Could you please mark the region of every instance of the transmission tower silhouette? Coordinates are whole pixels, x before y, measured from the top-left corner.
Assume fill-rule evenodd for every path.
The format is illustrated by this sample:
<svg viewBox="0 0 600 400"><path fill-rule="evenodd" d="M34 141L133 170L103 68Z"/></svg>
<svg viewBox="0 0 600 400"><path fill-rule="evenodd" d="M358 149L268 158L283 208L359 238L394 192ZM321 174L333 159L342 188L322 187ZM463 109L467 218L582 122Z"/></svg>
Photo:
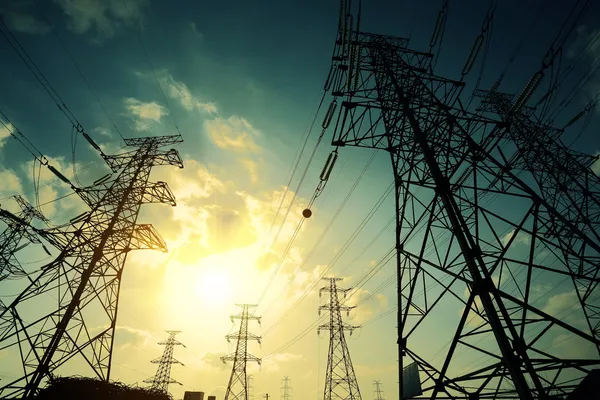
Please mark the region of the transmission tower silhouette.
<svg viewBox="0 0 600 400"><path fill-rule="evenodd" d="M221 357L221 360L225 363L228 361L233 361L233 365L231 374L225 396L225 400L248 400L247 362L257 362L260 366L261 360L248 352L248 340L257 340L260 345L261 337L248 332L248 322L251 320L257 320L260 325L260 317L254 315L250 313L250 309L257 307L257 305L243 304L238 305L242 309L239 314L231 316L232 323L236 319L240 319L240 327L238 333L234 334L230 334L225 337L229 343L232 338L237 340L235 352L227 356Z"/></svg>
<svg viewBox="0 0 600 400"><path fill-rule="evenodd" d="M291 391L293 390L289 384L290 380L288 376L283 377L283 385L281 388L283 391L282 396L282 400L291 400L292 395Z"/></svg>
<svg viewBox="0 0 600 400"><path fill-rule="evenodd" d="M329 310L329 323L318 326L317 334L322 330L329 330L330 334L328 359L323 400L330 400L337 399L344 400L360 400L361 396L346 341L344 331L349 330L351 335L353 330L359 328L343 322L341 313L345 310L347 314L356 306L351 306L341 305L339 299L339 293L343 293L344 297L350 289L344 289L337 287L337 281L341 281L344 278L321 278L328 281L329 285L321 288L319 293L320 297L324 291L330 294L329 304L319 306L319 316L322 310Z"/></svg>
<svg viewBox="0 0 600 400"><path fill-rule="evenodd" d="M600 263L600 179L589 169L596 158L569 149L559 140L562 133L590 109L589 105L561 128L554 127L554 117L545 111L553 104L556 84L531 107L538 86L562 52L552 47L531 79L518 96L498 91L502 77L489 89L466 93L464 77L470 73L489 32L489 15L468 56L459 80L437 75L435 49L439 48L447 14L447 0L437 20L428 51L412 49L408 39L360 31L360 3L342 0L337 38L325 90L331 92L332 101L325 120L336 114L332 144L336 147L351 146L379 149L389 153L395 185L398 354L399 364L399 395L402 400L419 395L457 399L502 398L566 398L590 371L600 366L600 315L597 311ZM544 282L553 289L570 292L576 301L565 311L543 308L551 292L534 296L535 281ZM567 336L587 357L561 353L559 343ZM432 320L444 325L444 330L432 337ZM426 349L436 344L443 344L436 359ZM465 104L480 98L479 108L471 112ZM474 361L467 367L456 362L459 356Z"/></svg>
<svg viewBox="0 0 600 400"><path fill-rule="evenodd" d="M173 358L174 347L178 345L185 347L184 345L175 339L175 336L182 331L166 331L169 335L168 340L159 342L158 344L166 346L161 357L161 358L150 361L154 364L159 364L154 378L144 380L143 382L151 384L151 389L162 392L168 393L168 384L175 383L181 385L183 385L170 377L171 367L174 364L180 364L183 366L184 364Z"/></svg>
<svg viewBox="0 0 600 400"><path fill-rule="evenodd" d="M36 235L27 229L34 218L38 219L44 222L49 222L41 212L35 208L19 195L13 196L19 206L21 211L16 215L4 209L0 209L0 220L4 222L7 226L5 230L0 234L0 280L19 278L28 275L14 255L14 254L25 247L30 243L41 244L46 252L50 255L45 247ZM22 243L23 238L28 241ZM0 307L2 307L1 299L0 301Z"/></svg>
<svg viewBox="0 0 600 400"><path fill-rule="evenodd" d="M385 400L383 397L383 391L381 388L381 381L377 380L374 380L374 383L373 383L375 387L374 392L375 390L375 400Z"/></svg>
<svg viewBox="0 0 600 400"><path fill-rule="evenodd" d="M51 376L58 368L71 361L83 375L86 366L93 375L103 380L109 380L121 278L128 252L139 249L155 249L166 251L166 244L151 225L137 223L139 209L143 203L166 203L175 206L175 199L165 182L148 183L150 172L156 165L174 165L184 168L177 150L161 150L161 147L182 143L181 135L124 139L126 145L135 149L118 155L104 155L96 143L83 132L84 136L101 154L116 177L105 176L89 187L82 188L72 187L91 209L59 227L48 229L28 228L61 251L56 259L43 267L37 276L30 276L32 282L0 312L0 349L21 359L23 368L15 371L18 377L0 387L0 397L5 398L29 398L35 395L43 380ZM57 171L52 170L60 179L70 184L69 180Z"/></svg>

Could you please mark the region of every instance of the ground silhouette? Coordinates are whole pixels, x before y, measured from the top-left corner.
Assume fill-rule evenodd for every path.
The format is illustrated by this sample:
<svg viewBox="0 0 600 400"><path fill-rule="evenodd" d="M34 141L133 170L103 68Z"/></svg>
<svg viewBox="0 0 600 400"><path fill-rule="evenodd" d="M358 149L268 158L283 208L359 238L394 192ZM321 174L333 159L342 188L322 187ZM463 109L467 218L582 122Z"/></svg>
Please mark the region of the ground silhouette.
<svg viewBox="0 0 600 400"><path fill-rule="evenodd" d="M48 386L41 390L35 399L40 400L76 399L95 400L172 400L171 396L163 392L153 391L147 388L129 386L119 382L112 382L108 383L98 379L81 377L56 377L49 382Z"/></svg>

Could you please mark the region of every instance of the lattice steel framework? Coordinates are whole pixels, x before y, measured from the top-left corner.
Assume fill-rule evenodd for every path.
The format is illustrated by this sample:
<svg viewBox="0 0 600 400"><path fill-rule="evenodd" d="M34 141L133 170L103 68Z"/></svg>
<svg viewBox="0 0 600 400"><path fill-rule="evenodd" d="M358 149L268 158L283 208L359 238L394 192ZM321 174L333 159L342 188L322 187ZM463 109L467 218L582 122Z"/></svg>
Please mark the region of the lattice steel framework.
<svg viewBox="0 0 600 400"><path fill-rule="evenodd" d="M166 331L169 335L168 340L159 342L158 344L166 346L161 357L161 358L150 361L154 364L159 364L155 376L152 378L144 380L144 383L150 383L152 390L168 393L168 384L175 383L181 385L181 383L175 380L170 376L172 364L180 364L185 365L173 357L174 347L178 345L185 347L181 342L175 340L175 336L182 331Z"/></svg>
<svg viewBox="0 0 600 400"><path fill-rule="evenodd" d="M283 379L283 386L281 387L282 393L282 400L291 400L292 396L292 389L290 385L290 378L286 375Z"/></svg>
<svg viewBox="0 0 600 400"><path fill-rule="evenodd" d="M381 388L381 381L377 380L375 380L373 381L375 396L375 400L385 400L383 397L383 391Z"/></svg>
<svg viewBox="0 0 600 400"><path fill-rule="evenodd" d="M183 142L180 136L154 137L125 139L125 144L138 149L116 155L103 157L117 178L103 178L90 187L75 190L91 209L63 226L46 230L30 228L61 251L56 260L44 266L39 274L0 314L0 351L21 361L22 369L18 370L18 378L3 384L0 393L1 398L33 397L45 379L49 377L60 367L71 365L71 371L81 374L88 372L103 380L110 379L112 352L121 278L128 252L139 249L155 249L166 251L166 245L151 225L137 223L140 206L145 203L166 203L175 206L175 199L165 182L148 183L149 175L153 167L159 165L174 165L184 168L177 150L161 150L162 147ZM66 364L71 360L80 362Z"/></svg>
<svg viewBox="0 0 600 400"><path fill-rule="evenodd" d="M234 334L230 334L225 337L229 343L232 338L237 341L235 352L227 356L221 357L222 362L233 361L233 365L231 374L225 396L225 400L249 400L248 390L247 362L257 362L260 366L261 360L248 352L248 340L257 340L260 345L261 339L260 337L248 331L248 322L251 320L257 320L260 325L260 317L254 315L249 311L258 305L244 304L239 304L242 310L239 314L231 316L232 323L236 319L240 319L240 327L238 333Z"/></svg>
<svg viewBox="0 0 600 400"><path fill-rule="evenodd" d="M0 218L7 226L5 230L0 234L0 280L19 278L27 274L15 256L15 253L27 246L30 243L42 244L37 236L27 229L34 218L38 219L44 222L48 222L44 215L20 196L18 195L13 197L20 207L21 211L15 215L4 209L0 209ZM26 243L21 243L24 238ZM0 302L0 308L2 303Z"/></svg>
<svg viewBox="0 0 600 400"><path fill-rule="evenodd" d="M318 334L322 330L328 330L330 334L328 358L323 400L360 400L361 396L358 384L352 363L344 332L348 331L352 334L353 330L357 328L344 322L342 318L342 311L348 312L356 306L340 305L339 294L341 293L345 296L350 289L345 289L337 287L337 281L341 281L343 278L322 278L330 283L329 285L321 288L319 293L320 295L324 292L329 292L329 303L319 307L319 315L322 310L329 310L329 323L318 326Z"/></svg>
<svg viewBox="0 0 600 400"><path fill-rule="evenodd" d="M466 84L434 74L431 53L410 49L408 39L360 32L346 1L342 1L342 11L331 71L325 85L333 97L332 104L340 103L332 145L382 149L390 155L395 185L398 292L398 350L401 398L413 397L420 389L410 389L402 381L402 367L416 361L424 397L460 399L505 398L565 398L589 371L600 365L599 294L600 230L600 180L589 168L594 158L565 148L558 138L562 131L542 123L535 115L535 109L496 89L474 93L482 98L480 112L469 112L460 100Z"/></svg>

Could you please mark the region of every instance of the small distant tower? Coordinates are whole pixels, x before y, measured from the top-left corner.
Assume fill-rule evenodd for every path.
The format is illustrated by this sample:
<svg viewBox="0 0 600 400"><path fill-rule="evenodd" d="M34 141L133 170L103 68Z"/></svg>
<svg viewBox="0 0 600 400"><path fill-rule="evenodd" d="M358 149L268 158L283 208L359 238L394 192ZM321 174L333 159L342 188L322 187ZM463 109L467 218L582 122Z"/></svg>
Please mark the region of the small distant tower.
<svg viewBox="0 0 600 400"><path fill-rule="evenodd" d="M165 331L169 334L169 338L165 341L158 342L159 345L166 345L165 349L161 358L150 361L154 364L159 364L157 371L154 378L144 380L145 383L151 383L151 390L156 390L168 393L168 385L171 383L181 384L170 377L170 373L172 364L184 364L173 358L173 354L174 346L179 345L186 346L175 340L175 336L182 331Z"/></svg>
<svg viewBox="0 0 600 400"><path fill-rule="evenodd" d="M320 295L324 292L330 292L330 303L319 307L319 315L322 310L329 310L330 319L328 324L320 325L317 332L321 330L329 330L330 334L328 362L326 374L324 394L323 400L361 400L359 388L351 360L344 333L345 329L351 332L358 327L344 323L340 312L344 311L348 312L356 306L350 306L340 305L338 293L342 292L344 297L349 289L338 288L336 282L342 280L342 278L323 278L324 280L329 281L329 285L320 289Z"/></svg>
<svg viewBox="0 0 600 400"><path fill-rule="evenodd" d="M248 381L248 398L249 400L253 400L254 399L253 395L254 391L254 387L253 383L254 379L253 375L248 375L247 379Z"/></svg>
<svg viewBox="0 0 600 400"><path fill-rule="evenodd" d="M291 381L287 375L283 379L283 385L281 389L283 390L282 399L283 400L291 400L291 393L292 389L289 383Z"/></svg>
<svg viewBox="0 0 600 400"><path fill-rule="evenodd" d="M374 383L373 383L375 387L374 392L375 390L375 400L385 400L383 397L383 391L381 388L381 381L377 380L374 380Z"/></svg>
<svg viewBox="0 0 600 400"><path fill-rule="evenodd" d="M256 340L260 343L260 337L248 332L248 320L256 320L260 323L260 317L251 314L249 310L258 306L257 305L243 304L236 305L242 308L241 314L231 316L231 320L240 319L240 326L238 334L230 334L226 336L226 340L236 339L237 343L235 353L220 358L224 362L229 361L233 361L233 366L231 375L225 396L225 400L248 400L248 385L246 365L248 361L256 362L260 365L260 359L248 353L248 340Z"/></svg>

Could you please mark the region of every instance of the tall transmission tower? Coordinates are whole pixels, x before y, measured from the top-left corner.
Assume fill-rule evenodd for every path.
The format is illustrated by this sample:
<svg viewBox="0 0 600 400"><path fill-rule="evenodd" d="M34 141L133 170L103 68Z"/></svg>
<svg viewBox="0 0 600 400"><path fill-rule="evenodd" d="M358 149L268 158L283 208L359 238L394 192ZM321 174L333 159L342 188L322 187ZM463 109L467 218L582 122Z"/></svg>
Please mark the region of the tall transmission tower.
<svg viewBox="0 0 600 400"><path fill-rule="evenodd" d="M373 383L375 387L374 389L375 393L375 400L385 400L383 397L383 391L381 388L381 381L377 380L374 380L374 383Z"/></svg>
<svg viewBox="0 0 600 400"><path fill-rule="evenodd" d="M0 397L5 398L29 398L35 395L43 381L65 364L70 365L83 373L86 369L97 378L106 380L110 378L112 353L121 279L126 258L130 251L140 249L155 249L166 251L166 245L151 225L137 223L139 209L143 203L166 203L175 206L175 199L165 182L149 183L148 178L153 167L159 165L174 165L184 168L177 150L161 150L162 147L182 142L181 135L125 139L125 144L135 149L118 155L102 155L116 177L105 176L86 188L73 188L89 207L89 211L56 228L44 230L29 228L61 251L56 259L43 267L41 271L13 301L0 311L0 349L21 361L22 367L14 370L18 377L0 386ZM67 178L55 172L65 182L70 183ZM98 144L86 137L99 151Z"/></svg>
<svg viewBox="0 0 600 400"><path fill-rule="evenodd" d="M175 340L175 336L182 331L166 331L169 335L168 340L159 342L158 344L166 346L161 357L161 358L150 361L154 364L159 364L154 378L144 380L144 383L150 383L152 390L168 393L168 384L175 383L181 385L181 383L171 378L170 374L171 372L171 366L174 364L181 364L183 367L183 363L173 358L174 347L178 345L185 347L181 342Z"/></svg>
<svg viewBox="0 0 600 400"><path fill-rule="evenodd" d="M331 70L325 84L333 99L325 120L336 114L332 144L337 147L350 146L379 149L389 153L395 185L397 270L399 393L401 400L423 394L427 398L477 399L490 398L566 398L589 372L600 365L600 318L597 310L600 287L600 179L589 169L595 158L566 148L559 139L565 129L556 128L529 102L554 59L546 60L519 95L501 93L496 83L490 90L470 93L481 100L478 110L470 111L461 99L467 85L461 80L436 75L433 48L440 39L441 24L436 24L429 51L412 50L408 39L360 31L360 3L351 10L350 1L342 0L338 31ZM478 36L461 75L468 75L482 46ZM551 294L566 294L574 301L561 308L549 307ZM559 344L568 339L572 344L566 353ZM546 104L551 91L537 102ZM438 346L440 358L434 355Z"/></svg>
<svg viewBox="0 0 600 400"><path fill-rule="evenodd" d="M319 307L319 315L322 310L329 310L329 323L318 326L318 334L322 330L329 330L330 334L329 343L328 363L327 367L323 400L331 400L335 399L346 400L361 400L360 391L350 356L345 337L344 331L348 330L351 334L356 327L343 322L341 313L344 311L348 312L356 306L351 306L341 305L339 299L339 293L343 293L344 298L350 289L344 289L337 287L337 281L341 281L343 278L322 278L330 283L320 289L320 297L323 292L329 292L330 296L329 303Z"/></svg>
<svg viewBox="0 0 600 400"><path fill-rule="evenodd" d="M233 365L231 374L225 396L225 400L248 400L247 362L257 362L260 366L261 360L253 355L248 353L248 340L257 340L260 345L261 338L253 334L248 331L248 322L251 320L257 320L260 325L260 317L254 315L249 311L258 305L242 304L236 305L241 308L241 313L231 316L232 323L236 319L240 319L240 327L238 333L234 334L230 334L226 336L228 343L232 338L237 340L235 352L227 356L221 357L222 362L233 361Z"/></svg>
<svg viewBox="0 0 600 400"><path fill-rule="evenodd" d="M283 392L282 393L282 400L291 400L292 394L292 389L290 385L290 380L288 376L283 377L283 385L281 388Z"/></svg>
<svg viewBox="0 0 600 400"><path fill-rule="evenodd" d="M42 244L37 236L31 232L28 228L32 220L36 218L44 222L49 222L42 213L35 208L19 195L13 197L20 207L21 211L15 215L4 209L0 209L0 218L7 226L5 230L0 234L0 280L17 278L25 276L26 272L20 264L14 254L25 247L30 243ZM21 243L24 238L27 242ZM48 252L44 245L44 250Z"/></svg>

